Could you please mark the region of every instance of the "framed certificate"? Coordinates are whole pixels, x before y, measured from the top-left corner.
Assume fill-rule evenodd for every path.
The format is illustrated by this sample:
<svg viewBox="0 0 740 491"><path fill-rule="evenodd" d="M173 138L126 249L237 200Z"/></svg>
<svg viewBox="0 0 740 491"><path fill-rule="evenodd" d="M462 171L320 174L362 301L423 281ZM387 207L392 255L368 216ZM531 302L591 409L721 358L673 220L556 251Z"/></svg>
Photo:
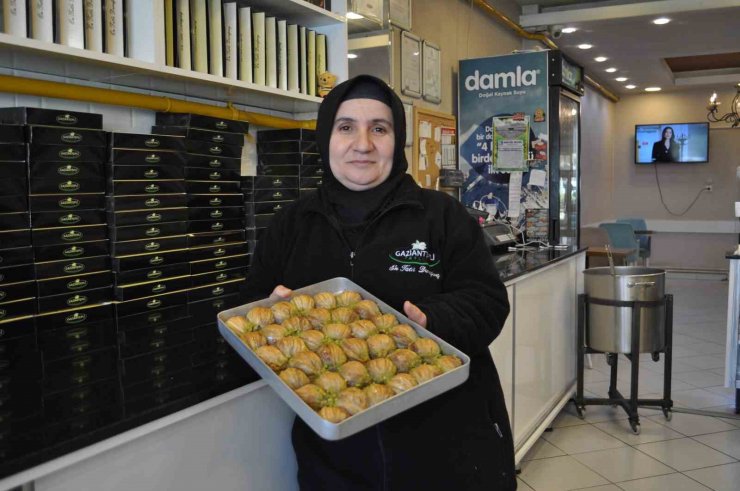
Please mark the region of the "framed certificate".
<svg viewBox="0 0 740 491"><path fill-rule="evenodd" d="M408 147L412 146L414 134L413 127L414 114L413 111L413 105L408 103L403 103L404 110L406 122L406 137L405 146Z"/></svg>
<svg viewBox="0 0 740 491"><path fill-rule="evenodd" d="M383 23L383 0L352 0L349 6L351 11L376 21L382 25Z"/></svg>
<svg viewBox="0 0 740 491"><path fill-rule="evenodd" d="M392 24L402 29L408 30L412 30L412 0L389 0L389 16L391 24Z"/></svg>
<svg viewBox="0 0 740 491"><path fill-rule="evenodd" d="M430 102L439 104L441 101L441 55L439 47L437 45L424 41L423 44L423 85L422 90L424 99Z"/></svg>
<svg viewBox="0 0 740 491"><path fill-rule="evenodd" d="M402 94L415 98L421 98L422 94L422 69L421 54L422 44L420 38L404 30L401 34L401 90Z"/></svg>

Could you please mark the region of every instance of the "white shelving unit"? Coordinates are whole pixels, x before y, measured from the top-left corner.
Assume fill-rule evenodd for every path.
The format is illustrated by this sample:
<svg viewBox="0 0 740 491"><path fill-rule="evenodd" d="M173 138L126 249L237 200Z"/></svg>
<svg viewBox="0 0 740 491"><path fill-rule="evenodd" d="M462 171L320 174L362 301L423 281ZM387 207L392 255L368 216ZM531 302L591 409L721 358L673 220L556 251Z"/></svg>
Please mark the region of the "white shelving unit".
<svg viewBox="0 0 740 491"><path fill-rule="evenodd" d="M67 82L110 88L130 88L161 93L175 97L191 97L222 102L230 102L264 110L295 114L315 112L322 99L293 92L140 60L97 52L0 33L0 69L11 70L20 75L54 80L60 78ZM328 66L330 71L338 76L339 81L346 80L348 72L347 47L346 1L332 0L332 13L302 0L251 0L249 5L327 35L328 43ZM150 35L152 45L156 45L163 36L159 29L136 33L137 36Z"/></svg>

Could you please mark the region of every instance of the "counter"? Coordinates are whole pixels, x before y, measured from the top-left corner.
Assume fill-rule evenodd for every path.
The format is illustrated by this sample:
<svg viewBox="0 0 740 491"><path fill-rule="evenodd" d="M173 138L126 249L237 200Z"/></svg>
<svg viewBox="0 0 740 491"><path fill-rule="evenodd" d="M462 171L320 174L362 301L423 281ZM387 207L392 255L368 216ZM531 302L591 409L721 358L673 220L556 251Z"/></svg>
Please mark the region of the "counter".
<svg viewBox="0 0 740 491"><path fill-rule="evenodd" d="M260 489L297 490L295 478L296 466L290 439L294 414L263 381L257 381L138 426L120 429L118 434L99 434L97 441L82 442L88 446L73 448L63 454L0 480L0 491L33 481L35 491L68 489L124 490L135 489ZM575 382L575 341L577 296L582 290L582 273L585 262L585 249L572 249L561 251L522 252L496 257L496 264L505 283L512 309L500 336L489 347L498 369L511 419L518 462L571 397Z"/></svg>
<svg viewBox="0 0 740 491"><path fill-rule="evenodd" d="M735 388L736 399L735 404L735 412L740 414L740 366L738 363L738 352L740 348L740 335L738 331L739 327L740 313L740 255L735 251L728 251L725 256L729 261L728 307L727 314L727 329L726 348L725 371L725 387L731 388Z"/></svg>

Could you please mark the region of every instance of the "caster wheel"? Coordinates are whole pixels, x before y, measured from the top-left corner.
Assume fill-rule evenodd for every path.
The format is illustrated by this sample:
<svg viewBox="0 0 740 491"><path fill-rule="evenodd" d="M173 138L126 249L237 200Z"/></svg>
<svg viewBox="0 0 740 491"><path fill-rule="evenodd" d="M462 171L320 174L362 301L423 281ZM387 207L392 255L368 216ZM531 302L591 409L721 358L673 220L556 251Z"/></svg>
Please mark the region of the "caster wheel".
<svg viewBox="0 0 740 491"><path fill-rule="evenodd" d="M616 355L615 355L608 353L606 354L605 355L606 361L608 365L609 366L613 366Z"/></svg>
<svg viewBox="0 0 740 491"><path fill-rule="evenodd" d="M578 417L581 419L585 419L585 406L581 405L576 405L576 409Z"/></svg>
<svg viewBox="0 0 740 491"><path fill-rule="evenodd" d="M632 431L635 435L639 435L641 432L641 428L639 423L636 423L630 422L630 424Z"/></svg>
<svg viewBox="0 0 740 491"><path fill-rule="evenodd" d="M672 419L672 411L670 410L664 409L663 412L666 421L671 421Z"/></svg>
<svg viewBox="0 0 740 491"><path fill-rule="evenodd" d="M660 354L656 352L654 353L652 353L652 361L654 362L658 362L660 359Z"/></svg>

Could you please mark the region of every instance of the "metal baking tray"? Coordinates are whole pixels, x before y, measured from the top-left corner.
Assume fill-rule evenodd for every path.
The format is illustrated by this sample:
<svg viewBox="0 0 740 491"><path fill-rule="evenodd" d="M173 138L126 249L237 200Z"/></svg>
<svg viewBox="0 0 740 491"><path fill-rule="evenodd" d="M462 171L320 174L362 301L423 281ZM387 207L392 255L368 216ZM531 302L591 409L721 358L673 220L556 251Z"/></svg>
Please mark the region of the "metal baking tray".
<svg viewBox="0 0 740 491"><path fill-rule="evenodd" d="M338 277L295 290L294 294L306 294L313 295L320 292L331 292L336 293L346 290L353 290L359 292L363 298L375 301L383 313L392 313L398 318L400 323L406 323L412 326L420 336L430 338L439 343L443 354L455 355L463 361L462 365L413 388L392 397L380 403L335 424L323 419L318 413L311 408L287 385L248 347L225 324L226 320L236 315L244 315L251 309L258 306L267 307L277 302L268 298L223 311L217 315L219 331L226 340L237 352L277 393L295 412L299 417L321 437L328 440L337 440L350 436L434 397L465 382L469 376L470 358L465 354L411 320L347 278Z"/></svg>

